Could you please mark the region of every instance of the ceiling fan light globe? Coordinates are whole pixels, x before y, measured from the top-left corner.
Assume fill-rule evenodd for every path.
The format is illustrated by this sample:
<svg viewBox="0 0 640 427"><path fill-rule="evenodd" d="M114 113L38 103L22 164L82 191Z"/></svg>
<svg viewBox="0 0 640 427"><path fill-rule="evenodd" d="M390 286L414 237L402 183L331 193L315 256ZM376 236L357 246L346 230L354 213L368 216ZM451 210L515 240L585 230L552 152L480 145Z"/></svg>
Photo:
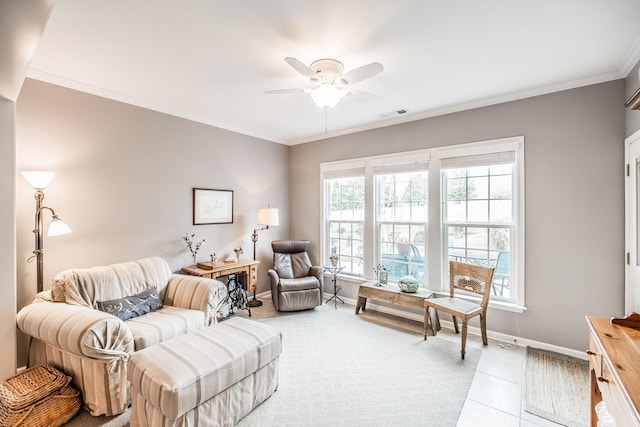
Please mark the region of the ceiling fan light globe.
<svg viewBox="0 0 640 427"><path fill-rule="evenodd" d="M335 106L347 93L347 91L340 90L332 86L328 85L321 85L311 92L311 96L315 104L319 107L325 109L331 108Z"/></svg>

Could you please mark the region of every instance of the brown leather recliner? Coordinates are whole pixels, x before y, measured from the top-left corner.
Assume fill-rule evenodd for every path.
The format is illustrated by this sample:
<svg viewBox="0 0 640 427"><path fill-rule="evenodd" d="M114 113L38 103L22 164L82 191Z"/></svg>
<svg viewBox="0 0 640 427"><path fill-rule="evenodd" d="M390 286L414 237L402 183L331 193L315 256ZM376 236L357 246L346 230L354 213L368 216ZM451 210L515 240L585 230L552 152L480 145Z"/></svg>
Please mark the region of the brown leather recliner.
<svg viewBox="0 0 640 427"><path fill-rule="evenodd" d="M322 304L323 284L323 268L319 266L313 266L307 252L309 241L305 240L278 240L271 243L273 251L273 268L268 270L271 283L272 298L275 309L279 311L293 311L311 309Z"/></svg>

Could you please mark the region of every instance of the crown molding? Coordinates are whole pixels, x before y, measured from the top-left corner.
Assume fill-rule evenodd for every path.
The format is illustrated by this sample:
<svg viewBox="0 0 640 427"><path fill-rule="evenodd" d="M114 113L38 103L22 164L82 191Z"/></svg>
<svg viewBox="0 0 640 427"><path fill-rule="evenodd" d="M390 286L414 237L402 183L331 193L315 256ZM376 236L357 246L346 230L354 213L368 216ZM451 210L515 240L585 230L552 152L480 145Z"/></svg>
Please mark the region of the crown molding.
<svg viewBox="0 0 640 427"><path fill-rule="evenodd" d="M173 109L163 105L154 104L140 99L92 85L76 81L34 69L29 69L27 77L67 88L113 100L211 126L263 140L290 146L333 138L346 135L410 122L503 103L606 82L627 77L620 71L616 71L538 88L468 102L401 116L362 125L297 139L283 140L269 136L253 134L243 129L234 128L219 122L190 113ZM640 43L637 44L640 49Z"/></svg>
<svg viewBox="0 0 640 427"><path fill-rule="evenodd" d="M573 80L524 91L516 92L495 97L487 98L465 103L458 104L416 113L404 115L400 117L391 118L383 121L329 132L320 136L315 136L288 141L288 145L295 145L332 138L346 135L415 121L474 109L553 93L606 82L620 79L625 77L620 71L615 71L586 78Z"/></svg>

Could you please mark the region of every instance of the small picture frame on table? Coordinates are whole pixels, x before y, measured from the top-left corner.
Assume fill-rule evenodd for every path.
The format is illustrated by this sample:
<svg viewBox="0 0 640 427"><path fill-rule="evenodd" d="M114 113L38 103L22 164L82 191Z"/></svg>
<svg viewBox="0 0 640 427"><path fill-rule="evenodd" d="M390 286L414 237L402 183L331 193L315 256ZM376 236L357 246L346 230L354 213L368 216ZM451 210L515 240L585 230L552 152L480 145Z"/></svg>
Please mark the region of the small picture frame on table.
<svg viewBox="0 0 640 427"><path fill-rule="evenodd" d="M224 224L233 223L233 190L227 190L207 189L199 188L193 188L193 225L214 224Z"/></svg>

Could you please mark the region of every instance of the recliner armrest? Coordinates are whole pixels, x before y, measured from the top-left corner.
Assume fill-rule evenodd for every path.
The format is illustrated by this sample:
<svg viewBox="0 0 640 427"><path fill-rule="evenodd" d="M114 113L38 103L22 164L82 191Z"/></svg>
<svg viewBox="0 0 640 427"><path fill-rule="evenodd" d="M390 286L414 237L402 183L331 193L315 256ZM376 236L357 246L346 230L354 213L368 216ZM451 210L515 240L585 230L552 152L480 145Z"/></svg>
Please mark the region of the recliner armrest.
<svg viewBox="0 0 640 427"><path fill-rule="evenodd" d="M323 285L324 274L323 276L324 268L321 266L312 266L310 269L309 275L315 276L318 280L320 284L320 288L323 289Z"/></svg>

